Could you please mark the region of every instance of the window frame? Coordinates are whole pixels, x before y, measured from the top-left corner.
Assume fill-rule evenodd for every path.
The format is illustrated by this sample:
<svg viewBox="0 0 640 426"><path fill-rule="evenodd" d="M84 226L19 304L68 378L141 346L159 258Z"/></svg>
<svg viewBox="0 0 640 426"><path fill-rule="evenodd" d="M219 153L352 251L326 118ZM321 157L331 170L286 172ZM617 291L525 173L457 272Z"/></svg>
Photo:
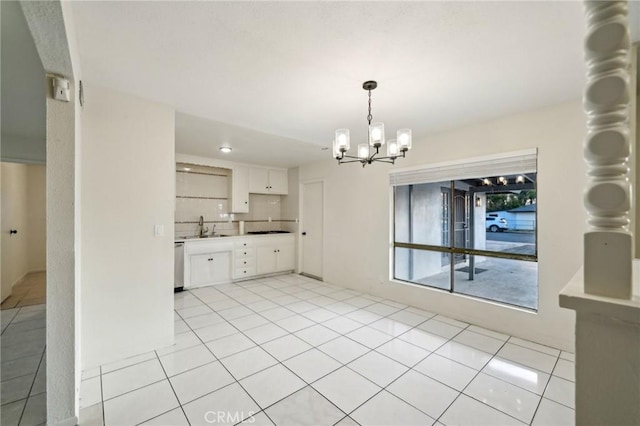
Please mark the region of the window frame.
<svg viewBox="0 0 640 426"><path fill-rule="evenodd" d="M470 248L455 247L455 240L450 238L448 246L416 243L397 242L395 237L396 219L396 187L412 185L423 183L436 183L437 181L394 184L393 173L402 173L403 169L390 171L391 179L390 192L390 255L389 259L390 271L390 280L423 288L442 291L453 294L525 310L531 312L537 312L537 306L535 309L498 300L456 292L455 287L455 255L481 256L487 258L491 258L522 261L538 263L538 211L535 212L535 249L534 254L526 254L485 250ZM449 289L445 289L432 285L413 282L396 277L396 248L416 250L423 250L443 253L449 255ZM443 163L431 166L414 167L403 170L420 172L422 170L436 169L443 166L452 170L455 174L457 164L463 171L466 164L472 164L479 161L486 161L492 158L508 159L510 157L516 158L520 155L528 155L533 154L535 158L535 173L537 173L537 149L502 154L495 156L482 157L453 162ZM450 203L448 215L449 233L453 235L456 210L455 203ZM449 182L449 198L454 199L456 188L455 182L465 178L451 178ZM538 188L537 177L534 186L537 195ZM539 282L536 278L536 286L539 292ZM438 180L437 182L445 182L448 180Z"/></svg>

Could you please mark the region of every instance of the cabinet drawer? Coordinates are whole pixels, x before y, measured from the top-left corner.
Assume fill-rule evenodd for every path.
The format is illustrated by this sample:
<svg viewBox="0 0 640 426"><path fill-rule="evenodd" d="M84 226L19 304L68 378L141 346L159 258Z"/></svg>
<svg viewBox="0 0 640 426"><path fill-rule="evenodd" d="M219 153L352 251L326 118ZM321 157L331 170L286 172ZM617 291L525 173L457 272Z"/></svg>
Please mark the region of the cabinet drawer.
<svg viewBox="0 0 640 426"><path fill-rule="evenodd" d="M256 270L255 266L251 266L253 267L241 268L236 268L234 271L234 279L238 279L251 277L255 275L256 275Z"/></svg>
<svg viewBox="0 0 640 426"><path fill-rule="evenodd" d="M235 267L237 268L241 268L254 267L255 265L255 257L246 257L244 258L236 258L235 263Z"/></svg>
<svg viewBox="0 0 640 426"><path fill-rule="evenodd" d="M234 248L237 249L249 248L254 246L254 242L253 239L249 238L247 239L239 240L234 242Z"/></svg>
<svg viewBox="0 0 640 426"><path fill-rule="evenodd" d="M235 252L235 258L237 259L241 259L249 257L254 257L255 255L255 249L251 248L243 248L241 249L236 249Z"/></svg>

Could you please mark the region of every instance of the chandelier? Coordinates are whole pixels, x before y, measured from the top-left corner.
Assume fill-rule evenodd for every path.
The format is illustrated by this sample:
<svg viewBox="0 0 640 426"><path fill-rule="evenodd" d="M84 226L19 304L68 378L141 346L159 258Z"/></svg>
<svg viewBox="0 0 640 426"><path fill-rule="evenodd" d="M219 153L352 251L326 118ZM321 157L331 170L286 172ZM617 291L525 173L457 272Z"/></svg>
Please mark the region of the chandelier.
<svg viewBox="0 0 640 426"><path fill-rule="evenodd" d="M411 129L401 129L397 131L397 138L386 141L387 147L387 156L380 156L380 149L385 143L385 133L384 124L380 122L372 123L371 104L371 93L377 86L377 81L365 81L362 86L364 90L368 91L368 113L367 117L368 127L368 143L359 144L357 148L357 156L346 155L350 147L350 136L349 129L338 129L335 133L335 139L333 142L333 156L338 160L338 164L360 162L363 167L376 161L394 164L396 158L400 157L405 158L405 153L411 148L412 142L412 134Z"/></svg>

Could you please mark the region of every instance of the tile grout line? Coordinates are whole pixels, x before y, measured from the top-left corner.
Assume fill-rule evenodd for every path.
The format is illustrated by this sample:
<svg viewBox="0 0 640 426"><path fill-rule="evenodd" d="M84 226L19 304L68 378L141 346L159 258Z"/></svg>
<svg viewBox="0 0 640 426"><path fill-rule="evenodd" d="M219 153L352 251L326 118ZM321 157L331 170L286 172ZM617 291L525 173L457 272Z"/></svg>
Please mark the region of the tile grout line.
<svg viewBox="0 0 640 426"><path fill-rule="evenodd" d="M161 367L167 381L177 401L182 412L189 425L189 426L192 424L191 423L187 416L183 406L168 375L164 366L161 361L157 351L154 351L157 360ZM173 409L166 411L169 412L175 409L176 408L171 408ZM145 420L145 421L140 423L142 423L148 421L149 420Z"/></svg>
<svg viewBox="0 0 640 426"><path fill-rule="evenodd" d="M416 363L413 367L409 367L408 370L403 373L397 377L385 386L380 388L382 389L377 392L365 401L353 409L348 415L350 416L358 409L364 405L376 396L384 391L389 393L401 401L417 410L422 413L433 419L433 418L432 416L415 406L411 403L403 399L403 398L388 390L387 391L388 387L411 371L413 371L439 383L452 389L457 392L457 390L452 388L448 385L426 375L414 369L415 366L423 361L433 354L440 348L450 341L470 325L468 325L462 329L451 338L443 343L434 350L429 352L429 354ZM435 314L434 316L418 324L412 328L406 331L403 334L407 333L412 330L416 329L419 325L423 324L429 321L435 317ZM376 347L377 348L387 343L386 342ZM421 349L428 350L426 349L421 347ZM375 352L375 349L371 350ZM349 368L347 365L344 366ZM433 332L429 334L434 334ZM356 370L355 372L359 374ZM387 358L391 359L390 357Z"/></svg>
<svg viewBox="0 0 640 426"><path fill-rule="evenodd" d="M397 336L395 336L391 339L389 341L393 340L394 338L398 338L402 335L406 333L407 333L413 329L416 329L418 326L423 324L429 321L430 320L435 318L435 320L437 320L436 315L435 315L431 317L426 319L426 320L419 323L414 326L410 329L403 333ZM440 347L449 342L453 341L454 338L465 330L469 328L470 324L468 324L457 333L453 336L449 338L441 345L440 346ZM502 345L501 345L500 349L493 354L492 354L490 359L489 361L494 358L501 348L509 341L512 336L508 336L510 337L506 339L508 340L503 341ZM435 353L435 349L434 351L430 351L430 354L417 363L415 364L407 370L407 372L414 369L415 365L416 365L421 362L425 359L429 357L431 354ZM374 350L383 345L387 343L388 341L383 343L377 347L371 350L351 361L350 362L350 363L369 353ZM478 372L474 377L469 383L475 379L480 373L484 367L484 365ZM358 372L353 370L346 364L342 364L342 362L339 363L343 366L344 366L348 367L350 370L355 372L355 373L359 374ZM398 309L396 312L399 312L408 309L408 306L405 306L405 308ZM459 397L459 395L463 393L464 392L457 391L458 390L454 389L457 393L458 392L458 395L454 401ZM384 316L380 319L385 318L395 313L395 312L391 313L390 313L385 316ZM428 332L428 331L424 330L421 330L426 332L432 334L434 334L439 337L443 337L444 336L438 336L437 334ZM361 327L358 328L350 331L347 333L350 333L358 329L359 329L363 328ZM478 333L476 333L481 335L484 337L492 337L490 336L486 336L482 334ZM379 302L374 302L374 304L377 303L384 303L384 298L383 301ZM343 314L339 314L340 317L345 317L345 315ZM343 336L349 338L348 336L347 336L343 333L340 334ZM367 326L371 324L372 322L370 323L364 324L364 326ZM420 374L424 375L424 374L416 370L413 371L415 371ZM456 342L464 346L468 346L463 344L464 343ZM396 381L398 378L403 376L406 372L405 373L397 378L396 377ZM437 380L425 375L427 377L428 377L433 380ZM383 388L384 389L386 389L392 382L390 384ZM402 398L398 398L401 400L406 403L407 403L406 401L402 400ZM286 308L286 305L279 305L281 306ZM452 361L458 363L458 362L452 359L450 359ZM320 307L325 309L327 309L323 306ZM290 334L293 334L295 332L290 332ZM321 379L317 379L317 380L312 383L314 383L318 380L320 380ZM444 383L443 384L443 385L447 386L450 387ZM364 307L360 308L357 309L364 309ZM503 381L501 379L497 378L496 379ZM338 300L338 302L343 302L340 300ZM333 340L337 339L339 336L334 339L331 340ZM476 349L478 348L471 347L471 348ZM324 343L328 343L330 341L328 341ZM409 342L405 342L410 344L412 344ZM317 346L316 346L312 348L317 348ZM542 395L540 395L540 398L542 398ZM328 320L327 320L323 322L330 321ZM387 356L383 354L382 354L380 355ZM507 382L506 382L504 383L511 384ZM481 350L481 349L479 350L483 352L485 352ZM366 400L363 404L367 402ZM319 323L317 324L321 324L323 323ZM497 339L495 340L499 340L501 339ZM511 344L515 344L517 343L513 343ZM379 392L375 394L377 395ZM360 345L360 342L356 342L359 343ZM387 358L391 359L390 357ZM446 337L443 338L447 339L446 338ZM231 297L233 298L232 295ZM306 300L301 300L304 301ZM529 349L531 348L526 348ZM534 350L536 349L531 349ZM536 351L539 352L541 351ZM298 355L293 355L296 356ZM465 388L466 390L466 385ZM527 389L522 389L525 390ZM503 413L506 414L508 413ZM311 303L313 303L312 301ZM370 306L369 304L368 306ZM377 319L376 321L378 321ZM271 322L273 322L272 320ZM352 338L351 340L353 340ZM400 340L402 340L401 338ZM260 344L259 346L261 346ZM422 349L424 349L423 347ZM543 353L542 351L541 353ZM448 359L450 358L446 358ZM464 365L463 363L462 365ZM440 383L442 383L441 381ZM511 385L513 385L512 383ZM464 389L462 390L464 391ZM410 403L409 405L411 405ZM493 408L492 406L491 408ZM498 411L500 411L499 409ZM486 367L486 364L485 365ZM366 377L365 378L366 380Z"/></svg>
<svg viewBox="0 0 640 426"><path fill-rule="evenodd" d="M252 396L246 390L240 383L239 381L228 369L206 344L194 331L187 322L187 326L191 330L212 355L216 361L220 363L220 364L235 381L235 382L251 399L254 403L260 410L252 415L253 416L261 412L265 411ZM211 394L216 392L226 387L230 386L235 383L232 383L208 393L207 393L189 402L190 403ZM202 300L195 294L191 294L196 298L202 302ZM205 305L215 313L216 312L212 308L205 304ZM271 419L266 412L264 413L271 422ZM231 325L227 320L223 318L228 323L235 328L232 323ZM182 405L178 399L178 401L182 409ZM245 420L247 419L242 419L241 422ZM188 417L187 419L188 423L189 421ZM179 313L177 314L182 317ZM185 415L186 418L186 412Z"/></svg>
<svg viewBox="0 0 640 426"><path fill-rule="evenodd" d="M268 406L264 408L262 408L242 385L239 380L236 379L236 381L242 388L254 401L261 410L273 424L276 424L266 411L269 408L275 405L294 394L308 386L315 390L319 394L328 401L335 407L344 414L347 414L334 404L324 395L311 386L311 384L306 381L293 371L287 367L284 363L277 358L272 355L262 347L262 345L286 336L291 335L297 338L299 338L292 333L285 329L282 329L288 333L265 342L261 344L258 343L249 336L246 335L243 331L239 329L233 324L225 318L223 317L224 320L237 330L241 334L247 338L255 344L255 347L259 347L261 349L275 360L276 360L276 364L266 367L247 376L242 378L242 380L260 373L279 364L280 365L295 376L305 384L302 388L298 389L291 393L286 395L282 398L274 402ZM226 369L220 358L213 354L223 366ZM274 322L267 318L264 319L277 326ZM301 352L303 353L309 351L315 348L313 346L306 351ZM249 348L237 353L241 353L254 348ZM235 378L235 377L227 368L227 370L231 376ZM226 296L231 298L237 302L237 300L231 296ZM302 353L289 357L292 358ZM254 311L255 314L259 315L260 314ZM193 296L199 299L197 295ZM212 353L211 349L207 347ZM247 306L243 304L242 306ZM330 371L327 375L331 373ZM281 307L285 306L280 305ZM318 325L314 324L313 326ZM308 328L312 326L306 327Z"/></svg>
<svg viewBox="0 0 640 426"><path fill-rule="evenodd" d="M41 356L40 361L36 370L36 373L34 374L34 378L29 388L29 392L27 394L26 400L19 419L18 424L20 424L24 415L25 412L28 404L31 397L31 392L35 383L35 381L37 377L38 371L42 365L42 361L45 357L46 351L46 344L45 347Z"/></svg>
<svg viewBox="0 0 640 426"><path fill-rule="evenodd" d="M251 396L230 371L224 365L221 360L206 344L229 336L223 336L205 343L196 332L199 329L194 329L187 323L187 319L199 317L199 314L193 317L185 318L176 309L175 311L179 318L177 319L184 321L188 331L192 332L201 343L202 344L207 347L208 351L213 355L214 359L220 363L234 379L237 384L246 392L261 410L253 414L255 415L264 412L265 416L271 420L272 420L266 412L267 409L296 393L308 386L329 402L334 406L333 402L313 387L313 384L330 374L343 367L347 367L351 371L371 382L368 378L354 370L348 365L374 351L378 354L396 362L393 358L377 351L382 346L396 339L408 344L429 352L426 356L422 358L411 366L400 363L404 367L408 367L407 371L402 374L385 386L380 386L380 390L353 410L350 412L352 413L384 390L388 392L387 388L398 379L412 370L417 373L450 387L446 384L423 373L414 369L414 367L435 353L440 347L449 342L455 342L452 340L461 333L469 328L470 324L468 324L454 335L449 338L424 330L417 328L421 325L432 320L438 320L437 315L434 315L423 320L415 325L406 324L401 321L397 321L411 328L397 335L389 334L370 325L382 319L388 319L397 320L387 317L403 311L414 313L407 310L412 307L404 305L404 308L398 308L397 306L387 305L396 309L396 310L383 316L374 311L370 311L364 308L366 308L379 303L384 304L385 299L380 300L380 301L369 299L362 293L353 294L351 297L344 299L335 299L329 296L330 294L345 291L345 289L335 289L331 287L328 287L335 291L327 293L319 293L311 289L304 287L304 290L296 292L291 292L291 288L307 284L307 283L293 283L274 277L285 285L273 287L267 283L259 283L255 284L250 287L241 286L236 293L235 290L232 295L228 295L223 290L215 289L215 293L224 296L225 300L230 300L240 305L228 308L230 310L239 307L243 307L252 312L248 314L233 318L228 319L219 314L217 310L206 303L195 293L190 292L188 293L200 302L202 307L206 306L208 310L217 315L221 318L220 324L225 323L225 322L230 325L241 335L253 342L255 346L253 347L258 347L264 351L277 362L273 365L253 373L241 380L250 377L276 365L279 364L289 371L295 376L299 378L306 385L277 401L262 409L255 399ZM343 318L355 321L346 315L360 310L364 310L380 317L378 319L364 323L356 321L359 325L358 327L345 333L337 332L337 336L329 340L318 345L311 344L309 349L281 360L272 356L270 352L264 349L263 345L278 339L293 335L294 338L301 339L295 334L301 331L318 325L325 327L324 323L339 318ZM312 350L312 349L316 349L330 358L335 360L339 363L340 367L315 380L310 383L306 381L288 368L284 363L288 360L295 357ZM346 363L343 363L318 348L323 345L339 338L340 337L344 337L368 349L365 353L353 359ZM295 316L299 316L312 321L314 324L292 331L279 326L276 322L262 315L262 313L277 308L285 309L293 313L290 316L276 320L277 321ZM401 336L415 329L419 330L447 340L432 351L430 351L420 346L414 345L413 343L400 339ZM383 333L386 337L391 337L382 343L372 348L367 345L365 345L347 335L365 327ZM286 332L285 334L259 344L245 333L245 332L266 324L271 324L281 328ZM236 325L231 322L251 315L256 315L261 318L265 319L267 323L241 331ZM289 301L290 302L276 302L251 289L253 289L258 287L265 288L260 286L260 284L278 292L283 293L281 296L277 296ZM304 313L310 312L316 309L322 309L337 315L331 318L326 319L321 322L317 321L305 316ZM322 304L317 304L317 302L310 302L309 299L302 299L294 295L296 294L305 292L308 291L319 295L310 298L313 299L323 297L327 299L332 299L333 303L327 303L325 299ZM342 303L354 307L354 310L343 313L336 312L326 307L337 303ZM315 307L307 311L301 312L294 311L288 308L288 306L301 302L308 303L315 306ZM499 350L492 354L489 362L493 359L497 357L497 353L508 343L527 349L535 351L542 354L548 355L550 354L540 351L525 346L521 346L516 343L510 342L511 336L509 336L502 344ZM248 306L253 303L259 303L263 301L268 301L277 305L272 308L266 309L259 311ZM454 389L458 394L452 402L443 412L438 418L439 419L459 397L469 385L483 370L488 363L485 363L483 367L477 372L472 380L464 387L462 391L458 391ZM357 297L364 298L372 302L367 305L360 307L353 305L351 305L346 301ZM249 296L253 294L261 299L253 302L245 303L238 300ZM155 355L156 359L160 362L167 379L169 379L167 374L160 360L160 357L156 350ZM556 362L547 382L547 387L550 380L553 375L553 370L558 363L559 355L556 355ZM194 401L219 390L234 383L232 383L228 385L194 399ZM520 387L518 386L488 374L490 376L513 386ZM544 390L542 395L536 395L540 397L538 403L538 407L544 395ZM188 347L171 353L175 353L184 351L192 347ZM181 374L203 366L198 366L180 373ZM455 360L445 357L447 359L458 364L464 365ZM232 356L250 349L246 349L227 356ZM476 333L484 337L491 338L491 336L487 336L481 333ZM411 406L413 406L401 398L397 398ZM494 409L496 408L493 407L480 401L481 404L486 405ZM505 414L511 417L514 417L497 409L496 410ZM484 352L480 349L471 346L469 347ZM134 364L130 365L132 366L147 361L147 360ZM351 416L350 414L346 414L343 419ZM302 339L301 340L307 344L311 343ZM335 407L340 411L344 413L339 407ZM466 346L465 344L455 341L457 343ZM534 418L537 411L537 407L534 413ZM282 289L287 289L290 291L282 291ZM184 307L180 310L190 308L188 307ZM182 409L182 405L178 399L178 401ZM228 289L233 289L233 287L228 287ZM333 332L337 331L329 328ZM521 388L522 389L529 392L527 389ZM103 410L103 420L104 418L104 408ZM202 328L210 326L209 325L202 327ZM375 386L379 386L374 382ZM102 371L101 374L101 381L102 379ZM217 325L215 323L210 325ZM465 394L468 398L470 396ZM316 289L321 287L315 287ZM128 366L121 368L127 368ZM223 311L227 309L222 309Z"/></svg>
<svg viewBox="0 0 640 426"><path fill-rule="evenodd" d="M102 366L100 366L99 368L98 366L100 373L99 375L100 379L100 385L101 401L102 417L103 425L106 426L105 402L104 400L103 381Z"/></svg>
<svg viewBox="0 0 640 426"><path fill-rule="evenodd" d="M559 358L559 354L555 362L550 374L549 373L549 378L546 383L542 394L540 399L535 409L530 423L532 423L540 407L544 394L546 391L553 376L553 372L555 369L557 365Z"/></svg>
<svg viewBox="0 0 640 426"><path fill-rule="evenodd" d="M374 348L371 348L351 338L344 333L341 333L336 337L328 341L321 344L320 346L342 337L344 337L368 349L368 351L350 361L346 364L336 359L329 354L323 351L317 346L313 346L308 350L301 353L288 358L289 359L311 350L316 349L320 351L324 354L333 359L341 365L340 367L336 369L329 372L323 376L317 379L310 383L306 382L305 380L298 376L299 378L316 392L328 401L334 406L336 405L321 392L313 386L313 383L316 383L323 378L344 367L345 367L356 374L362 377L366 380L372 383L381 389L373 395L353 410L351 412L355 411L355 410L386 389L386 387L379 386L377 383L373 382L369 379L363 375L349 367L348 364L349 364L366 355L370 353L375 351L375 349L387 343L397 337L401 335L410 331L420 325L434 318L436 315L433 316L420 322L413 327L397 336L382 343ZM374 322L381 320L379 319L387 318L392 315L398 312L406 310L409 306L405 306L405 308L397 308L393 306L396 310L376 320L366 324L359 323L361 324L361 326L347 332L347 333L351 333L355 331L363 328ZM358 310L366 310L365 308L374 304L379 303L384 303L382 302L375 302L375 300L372 304L365 306L361 308L357 308L354 312ZM297 376L297 374L289 369L286 365L283 364L280 360L276 359L276 360L295 375ZM347 318L346 315L338 314L338 318L339 317ZM400 398L399 399L411 406L413 406ZM270 407L276 404L282 400L276 402L269 406ZM336 406L336 408L344 413L343 410ZM294 332L288 332L295 337ZM256 372L251 375L246 377L249 377L260 372ZM326 322L332 320L330 319L323 321ZM261 347L263 345L259 344L257 346ZM423 359L427 358L430 354L423 358ZM270 340L272 341L278 339L278 338ZM387 355L381 354L383 357ZM407 372L412 369L410 367ZM284 399L291 395L289 395L282 399ZM348 413L346 417L350 417ZM281 305L281 306L286 308L286 306ZM407 373L406 372L400 376L399 377ZM234 296L228 296L232 298ZM327 309L323 307L319 308ZM322 324L321 322L316 324ZM379 314L372 312L377 315ZM447 341L442 344L444 345ZM336 302L341 302L340 300ZM297 303L296 301L292 303ZM370 310L366 312L371 312ZM250 337L249 339L253 341ZM265 369L259 371L267 370ZM264 343L271 342L269 341ZM462 328L460 332L463 330ZM390 357L386 357L390 359ZM354 321L359 322L360 321ZM339 291L341 290L336 290ZM345 303L347 302L342 302ZM392 305L387 305L390 306ZM382 333L385 334L387 333ZM283 337L285 336L280 336ZM425 348L420 348L423 349ZM271 367L266 367L269 368Z"/></svg>
<svg viewBox="0 0 640 426"><path fill-rule="evenodd" d="M463 390L458 391L458 394L442 413L438 417L435 422L439 422L441 417L447 412L460 397L462 395L475 399L463 393L469 385L478 377L482 370L493 358L493 355L486 364L480 369L477 372L474 376L462 389ZM505 341L496 353L500 351L507 341ZM496 409L480 401L483 404L488 406L491 408Z"/></svg>

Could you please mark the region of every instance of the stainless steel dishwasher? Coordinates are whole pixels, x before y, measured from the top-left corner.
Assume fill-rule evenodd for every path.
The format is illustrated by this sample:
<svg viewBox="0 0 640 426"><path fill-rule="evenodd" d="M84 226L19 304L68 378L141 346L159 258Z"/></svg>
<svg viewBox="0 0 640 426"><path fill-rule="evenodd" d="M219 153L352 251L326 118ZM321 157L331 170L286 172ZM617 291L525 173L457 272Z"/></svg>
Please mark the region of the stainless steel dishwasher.
<svg viewBox="0 0 640 426"><path fill-rule="evenodd" d="M183 291L184 285L184 242L175 242L174 247L175 247L174 280L174 292L179 292Z"/></svg>

